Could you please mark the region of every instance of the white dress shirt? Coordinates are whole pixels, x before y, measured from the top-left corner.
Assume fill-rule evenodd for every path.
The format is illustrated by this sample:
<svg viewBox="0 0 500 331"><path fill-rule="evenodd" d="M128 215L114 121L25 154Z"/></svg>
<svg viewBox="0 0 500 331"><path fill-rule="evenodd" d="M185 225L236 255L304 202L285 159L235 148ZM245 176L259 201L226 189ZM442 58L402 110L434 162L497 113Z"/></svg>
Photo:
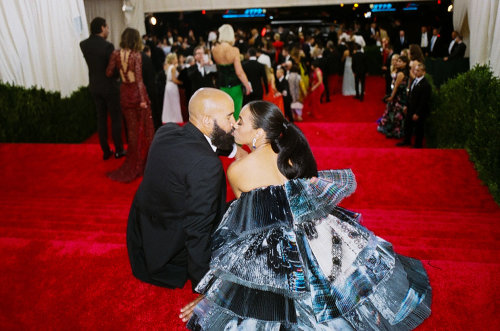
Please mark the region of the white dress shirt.
<svg viewBox="0 0 500 331"><path fill-rule="evenodd" d="M452 49L455 43L455 40L452 40L450 43L448 50L448 54L451 54Z"/></svg>
<svg viewBox="0 0 500 331"><path fill-rule="evenodd" d="M428 47L428 37L427 33L423 33L421 36L421 41L420 45L423 49L424 48Z"/></svg>

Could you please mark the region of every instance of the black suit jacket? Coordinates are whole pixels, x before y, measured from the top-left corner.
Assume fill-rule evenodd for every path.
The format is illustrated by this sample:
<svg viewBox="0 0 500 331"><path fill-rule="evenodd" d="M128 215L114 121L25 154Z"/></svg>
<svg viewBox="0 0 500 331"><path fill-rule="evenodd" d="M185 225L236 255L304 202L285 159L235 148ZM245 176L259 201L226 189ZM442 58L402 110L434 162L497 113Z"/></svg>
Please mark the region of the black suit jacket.
<svg viewBox="0 0 500 331"><path fill-rule="evenodd" d="M118 93L118 84L115 78L108 78L105 73L111 55L114 50L114 45L97 35L90 35L88 39L80 42L80 47L88 66L89 76L89 88L92 93L96 93L97 92L105 94L110 93Z"/></svg>
<svg viewBox="0 0 500 331"><path fill-rule="evenodd" d="M441 37L437 37L433 47L431 51L431 49L432 35L429 40L429 48L428 46L429 51L429 55L432 57L440 57L444 56L446 50L445 49L446 46L444 45L443 40Z"/></svg>
<svg viewBox="0 0 500 331"><path fill-rule="evenodd" d="M193 93L199 89L205 87L215 87L214 83L212 79L212 75L205 73L203 77L202 75L198 69L198 66L195 62L195 64L188 68L188 76L190 81L191 87L191 93Z"/></svg>
<svg viewBox="0 0 500 331"><path fill-rule="evenodd" d="M258 100L262 99L263 95L263 87L268 94L268 82L264 64L260 63L256 60L249 60L242 64L243 68L248 79L251 84L253 92L247 97L252 100Z"/></svg>
<svg viewBox="0 0 500 331"><path fill-rule="evenodd" d="M291 104L292 100L292 97L290 93L289 84L288 82L284 77L281 81L281 83L279 79L276 79L275 86L276 84L276 89L283 95L283 99L285 104Z"/></svg>
<svg viewBox="0 0 500 331"><path fill-rule="evenodd" d="M426 118L430 112L431 87L425 76L410 90L408 106L408 112L409 116L416 114L422 119Z"/></svg>
<svg viewBox="0 0 500 331"><path fill-rule="evenodd" d="M456 41L452 48L452 50L449 57L450 60L464 58L466 49L466 45L462 42L460 43L456 43Z"/></svg>
<svg viewBox="0 0 500 331"><path fill-rule="evenodd" d="M188 277L192 282L193 290L209 268L209 263L211 255L210 236L222 217L225 211L226 183L222 164L203 134L190 122L181 127L171 122L158 129L150 148L143 180L136 193L129 215L127 234L127 246L133 274L138 278L146 282L165 287L182 287Z"/></svg>
<svg viewBox="0 0 500 331"><path fill-rule="evenodd" d="M409 44L405 36L402 44L399 36L398 36L394 43L394 51L399 54L401 51L401 50L405 49L409 47Z"/></svg>
<svg viewBox="0 0 500 331"><path fill-rule="evenodd" d="M158 104L157 93L156 81L155 79L156 75L152 61L150 57L143 52L141 52L142 64L142 71L143 81L147 91L150 100L152 104L152 108Z"/></svg>
<svg viewBox="0 0 500 331"><path fill-rule="evenodd" d="M368 70L367 65L366 57L364 53L357 51L352 57L352 69L354 74L358 75L362 75L366 74Z"/></svg>

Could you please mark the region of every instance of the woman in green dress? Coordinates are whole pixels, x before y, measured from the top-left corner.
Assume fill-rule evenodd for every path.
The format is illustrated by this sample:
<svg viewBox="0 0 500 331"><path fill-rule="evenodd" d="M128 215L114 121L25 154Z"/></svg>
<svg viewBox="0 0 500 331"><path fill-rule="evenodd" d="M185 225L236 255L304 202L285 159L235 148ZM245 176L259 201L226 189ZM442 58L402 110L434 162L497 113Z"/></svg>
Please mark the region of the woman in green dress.
<svg viewBox="0 0 500 331"><path fill-rule="evenodd" d="M218 87L231 96L234 102L234 116L237 121L240 111L242 107L243 97L244 90L247 95L251 92L251 87L241 64L239 48L233 46L235 40L233 27L228 24L224 24L219 29L219 35L218 44L213 47L212 52L212 57L217 65L218 77Z"/></svg>

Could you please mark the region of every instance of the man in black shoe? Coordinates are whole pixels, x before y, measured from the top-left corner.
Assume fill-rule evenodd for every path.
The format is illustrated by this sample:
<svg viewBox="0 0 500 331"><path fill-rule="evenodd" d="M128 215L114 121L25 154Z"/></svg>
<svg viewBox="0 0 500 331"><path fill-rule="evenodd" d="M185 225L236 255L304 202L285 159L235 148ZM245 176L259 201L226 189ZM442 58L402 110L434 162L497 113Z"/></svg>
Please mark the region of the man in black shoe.
<svg viewBox="0 0 500 331"><path fill-rule="evenodd" d="M90 25L91 35L85 40L80 43L80 47L88 66L89 76L89 89L96 106L97 114L97 125L100 145L103 152L103 159L107 160L113 153L108 144L107 123L108 111L111 119L112 136L115 147L115 157L118 158L125 155L121 138L122 120L120 108L120 97L118 84L116 79L107 77L105 73L111 54L114 49L114 45L106 41L109 34L109 27L104 18L97 17L92 20Z"/></svg>
<svg viewBox="0 0 500 331"><path fill-rule="evenodd" d="M234 123L234 103L230 96L221 90L210 88L202 88L195 92L189 102L189 122L181 127L173 123L168 123L159 128L150 147L143 179L137 191L129 213L127 233L127 247L133 275L144 282L169 288L182 288L189 278L193 289L209 269L211 253L210 238L226 210L226 181L222 164L218 156L219 149L236 152L232 130ZM245 153L242 149L238 148L238 153Z"/></svg>
<svg viewBox="0 0 500 331"><path fill-rule="evenodd" d="M269 92L268 81L266 73L266 66L263 64L257 61L257 52L255 48L249 48L247 52L249 57L248 61L243 62L242 65L244 71L251 85L252 90L250 94L244 96L244 104L256 100L262 100L264 93L264 88L266 94Z"/></svg>
<svg viewBox="0 0 500 331"><path fill-rule="evenodd" d="M354 54L352 58L352 69L354 74L355 80L355 88L356 94L355 98L360 99L358 100L363 101L364 97L365 87L365 82L367 70L366 58L365 54L361 51L361 47L359 44L355 44ZM361 84L361 90L359 89Z"/></svg>
<svg viewBox="0 0 500 331"><path fill-rule="evenodd" d="M425 77L425 65L422 63L418 63L415 70L416 77L411 84L409 95L408 109L405 121L405 128L404 126L405 133L404 140L397 146L411 145L411 140L414 130L416 135L414 148L420 148L423 146L424 126L426 119L430 111L431 86Z"/></svg>
<svg viewBox="0 0 500 331"><path fill-rule="evenodd" d="M213 80L212 81L213 76L207 72L205 67L210 63L205 63L204 57L205 57L204 46L197 46L194 51L195 64L189 67L187 72L190 84L189 93L185 96L189 100L193 93L199 89L205 87L215 87Z"/></svg>

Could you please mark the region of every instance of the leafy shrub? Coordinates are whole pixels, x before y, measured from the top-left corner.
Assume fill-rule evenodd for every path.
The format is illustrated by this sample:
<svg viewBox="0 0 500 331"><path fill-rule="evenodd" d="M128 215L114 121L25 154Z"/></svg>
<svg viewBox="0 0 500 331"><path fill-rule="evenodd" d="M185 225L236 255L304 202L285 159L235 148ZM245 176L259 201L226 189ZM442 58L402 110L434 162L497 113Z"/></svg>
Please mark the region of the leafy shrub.
<svg viewBox="0 0 500 331"><path fill-rule="evenodd" d="M477 65L471 70L462 74L442 85L434 104L433 110L428 122L428 145L433 147L446 148L465 148L468 152L478 171L481 179L487 184L496 201L500 203L500 106L500 79L494 76L490 68L485 65Z"/></svg>
<svg viewBox="0 0 500 331"><path fill-rule="evenodd" d="M59 92L48 92L42 89L34 88L25 88L8 84L0 84L0 142L32 142L73 143L83 141L96 131L96 110L87 87L82 87L67 98L62 98Z"/></svg>

